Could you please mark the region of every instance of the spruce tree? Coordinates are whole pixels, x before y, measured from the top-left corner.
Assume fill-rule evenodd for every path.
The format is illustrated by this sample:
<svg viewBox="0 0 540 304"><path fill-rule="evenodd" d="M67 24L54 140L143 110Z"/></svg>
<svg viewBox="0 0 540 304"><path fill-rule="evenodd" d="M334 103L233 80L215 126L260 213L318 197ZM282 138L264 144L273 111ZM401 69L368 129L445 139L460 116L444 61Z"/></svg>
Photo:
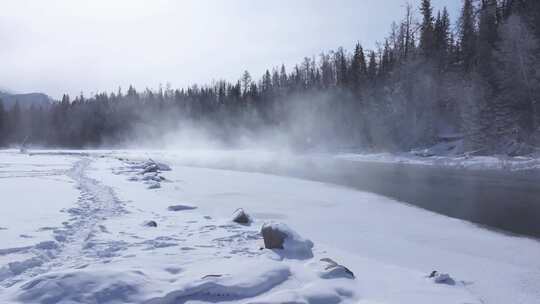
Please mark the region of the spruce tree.
<svg viewBox="0 0 540 304"><path fill-rule="evenodd" d="M496 67L495 69L494 54L495 48L498 42L497 11L496 0L487 0L482 3L480 14L477 44L477 60L475 71L477 76L476 80L482 88L483 93L478 102L481 106L480 114L477 118L477 123L481 125L482 135L483 139L481 140L487 149L491 150L498 149L499 142L500 138L499 135L502 129L506 129L505 125L502 120L497 118L501 109L497 102L497 97L499 92L497 80L495 76Z"/></svg>
<svg viewBox="0 0 540 304"><path fill-rule="evenodd" d="M335 52L334 64L336 68L337 81L337 85L341 87L347 87L349 83L348 74L348 64L344 49L341 47Z"/></svg>
<svg viewBox="0 0 540 304"><path fill-rule="evenodd" d="M435 24L434 34L435 36L435 54L439 67L440 72L445 69L449 59L450 45L451 36L450 31L450 20L448 12L445 6L443 10L442 15L439 11Z"/></svg>
<svg viewBox="0 0 540 304"><path fill-rule="evenodd" d="M378 70L377 64L376 53L373 51L371 51L369 55L369 62L367 70L367 75L368 79L372 82L374 82L377 75L377 68Z"/></svg>
<svg viewBox="0 0 540 304"><path fill-rule="evenodd" d="M420 47L423 55L427 58L431 58L433 54L434 50L435 41L434 32L434 26L433 9L431 5L431 0L422 0L420 10L422 14L422 21L420 29Z"/></svg>
<svg viewBox="0 0 540 304"><path fill-rule="evenodd" d="M367 69L365 55L362 46L358 42L355 47L355 50L352 58L350 71L351 87L355 93L359 93L364 82L367 73Z"/></svg>
<svg viewBox="0 0 540 304"><path fill-rule="evenodd" d="M242 93L245 97L248 93L252 82L252 79L250 74L246 69L243 74L241 79L242 87Z"/></svg>
<svg viewBox="0 0 540 304"><path fill-rule="evenodd" d="M6 114L3 101L0 98L0 147L4 146L7 142L6 136L7 134L6 130L7 122L7 114Z"/></svg>
<svg viewBox="0 0 540 304"><path fill-rule="evenodd" d="M460 59L463 68L466 73L468 73L472 71L474 67L476 54L476 33L474 8L472 0L465 0L462 8L461 15L459 22L460 50Z"/></svg>
<svg viewBox="0 0 540 304"><path fill-rule="evenodd" d="M515 141L523 141L527 139L528 135L536 131L539 127L537 98L540 94L540 75L536 72L540 70L540 62L534 54L540 45L538 41L527 24L519 15L513 14L506 20L501 29L501 40L497 46L495 57L497 64L496 74L499 91L496 97L497 106L495 110L496 118L497 135Z"/></svg>
<svg viewBox="0 0 540 304"><path fill-rule="evenodd" d="M286 70L285 65L282 64L281 68L280 69L280 76L279 74L280 85L281 87L285 87L287 86L288 78Z"/></svg>

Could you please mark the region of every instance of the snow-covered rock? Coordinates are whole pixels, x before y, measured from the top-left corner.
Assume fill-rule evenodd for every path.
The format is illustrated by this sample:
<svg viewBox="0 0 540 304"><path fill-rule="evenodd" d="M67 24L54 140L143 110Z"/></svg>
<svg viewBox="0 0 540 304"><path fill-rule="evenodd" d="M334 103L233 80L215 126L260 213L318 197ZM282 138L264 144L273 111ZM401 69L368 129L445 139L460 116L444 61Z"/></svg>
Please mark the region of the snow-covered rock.
<svg viewBox="0 0 540 304"><path fill-rule="evenodd" d="M197 207L184 205L170 205L172 206L168 206L167 210L172 211L177 211L192 210L197 209Z"/></svg>
<svg viewBox="0 0 540 304"><path fill-rule="evenodd" d="M147 184L147 188L150 189L157 189L161 188L161 184L159 182L155 181L149 181L145 182Z"/></svg>
<svg viewBox="0 0 540 304"><path fill-rule="evenodd" d="M159 170L159 166L154 163L149 163L142 169L144 170L140 173L142 174L154 172L158 172Z"/></svg>
<svg viewBox="0 0 540 304"><path fill-rule="evenodd" d="M445 273L440 273L436 271L433 271L429 276L435 283L439 284L443 284L454 285L455 283L455 281L449 274Z"/></svg>
<svg viewBox="0 0 540 304"><path fill-rule="evenodd" d="M262 226L261 231L264 241L265 248L270 249L278 249L283 251L277 252L282 255L291 258L309 258L313 257L312 249L314 244L311 240L305 239L285 224L283 223L266 223Z"/></svg>
<svg viewBox="0 0 540 304"><path fill-rule="evenodd" d="M238 208L233 214L233 222L235 222L241 224L249 224L251 221L251 219L249 215L241 208Z"/></svg>
<svg viewBox="0 0 540 304"><path fill-rule="evenodd" d="M143 224L143 226L150 227L157 227L157 222L156 222L152 220L148 220L150 221L145 221Z"/></svg>
<svg viewBox="0 0 540 304"><path fill-rule="evenodd" d="M346 267L342 265L339 264L333 260L329 258L324 258L320 260L320 261L325 263L323 271L320 272L320 276L323 278L327 279L336 278L345 278L354 279L355 277L353 272Z"/></svg>
<svg viewBox="0 0 540 304"><path fill-rule="evenodd" d="M159 162L154 162L155 166L156 164L158 168L160 171L170 171L172 170L170 166L166 164Z"/></svg>
<svg viewBox="0 0 540 304"><path fill-rule="evenodd" d="M150 181L152 180L160 182L158 181L162 181L161 180L156 172L149 172L144 174L143 175L141 179L144 181Z"/></svg>
<svg viewBox="0 0 540 304"><path fill-rule="evenodd" d="M166 164L160 162L156 162L152 160L146 162L139 166L138 167L142 169L143 169L142 174L152 172L166 171L170 171L172 170L170 166Z"/></svg>
<svg viewBox="0 0 540 304"><path fill-rule="evenodd" d="M36 249L47 250L53 250L58 248L59 246L57 242L53 241L45 241L38 243L35 247Z"/></svg>

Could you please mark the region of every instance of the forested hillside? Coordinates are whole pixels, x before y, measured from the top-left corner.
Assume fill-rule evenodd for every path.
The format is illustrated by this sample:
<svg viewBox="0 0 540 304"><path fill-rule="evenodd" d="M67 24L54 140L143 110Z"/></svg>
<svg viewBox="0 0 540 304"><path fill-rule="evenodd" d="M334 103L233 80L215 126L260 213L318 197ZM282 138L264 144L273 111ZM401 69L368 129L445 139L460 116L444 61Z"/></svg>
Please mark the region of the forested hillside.
<svg viewBox="0 0 540 304"><path fill-rule="evenodd" d="M238 144L246 136L266 136L269 132L284 134L289 144L301 148L319 147L324 141L324 148L354 148L368 150L406 150L435 144L442 137L463 137L465 150L481 154L527 154L540 145L540 8L539 0L464 0L460 16L450 16L445 8L434 8L429 0L405 6L404 17L390 26L389 35L373 50L364 49L359 42L353 50L338 49L305 59L293 67L280 66L267 70L260 79L254 79L246 70L237 82L220 81L181 89L164 88L138 91L132 87L126 90L86 97L82 94L74 98L66 95L57 103L25 109L16 104L8 110L0 101L0 145L17 144L28 138L29 143L52 146L76 147L121 144L138 136L156 137L165 132L190 127L202 128L226 144Z"/></svg>

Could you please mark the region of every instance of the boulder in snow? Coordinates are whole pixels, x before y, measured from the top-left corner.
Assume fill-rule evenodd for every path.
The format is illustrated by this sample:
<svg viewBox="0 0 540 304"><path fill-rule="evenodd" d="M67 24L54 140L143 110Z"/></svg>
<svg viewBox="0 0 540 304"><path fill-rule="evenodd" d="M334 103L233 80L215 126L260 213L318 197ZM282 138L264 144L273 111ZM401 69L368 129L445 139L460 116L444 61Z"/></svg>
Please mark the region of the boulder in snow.
<svg viewBox="0 0 540 304"><path fill-rule="evenodd" d="M345 278L354 279L355 277L353 272L346 267L342 265L339 264L333 260L329 258L324 258L319 261L326 263L326 264L323 271L321 272L320 276L325 279L340 278Z"/></svg>
<svg viewBox="0 0 540 304"><path fill-rule="evenodd" d="M286 237L287 239L287 234L283 231L274 225L265 223L262 228L261 231L264 241L265 248L270 249L284 249L283 245Z"/></svg>
<svg viewBox="0 0 540 304"><path fill-rule="evenodd" d="M170 166L166 164L157 162L155 162L153 163L157 165L159 170L162 171L170 171L172 170Z"/></svg>
<svg viewBox="0 0 540 304"><path fill-rule="evenodd" d="M283 256L293 258L309 258L313 257L312 249L313 247L313 242L307 239L302 238L300 235L283 223L265 223L260 230L264 240L265 248L270 249L279 249L278 253Z"/></svg>
<svg viewBox="0 0 540 304"><path fill-rule="evenodd" d="M166 164L153 161L154 160L150 160L142 165L142 167L143 171L141 172L142 174L152 172L167 171L171 171L171 167Z"/></svg>
<svg viewBox="0 0 540 304"><path fill-rule="evenodd" d="M243 224L245 225L250 223L251 221L251 219L249 215L241 208L238 208L233 214L233 222L235 222L239 224Z"/></svg>
<svg viewBox="0 0 540 304"><path fill-rule="evenodd" d="M143 167L143 171L140 173L142 174L158 172L159 171L159 167L154 163L148 163Z"/></svg>
<svg viewBox="0 0 540 304"><path fill-rule="evenodd" d="M167 209L170 211L177 211L192 210L197 208L198 207L183 205L171 205L170 207L169 205Z"/></svg>
<svg viewBox="0 0 540 304"><path fill-rule="evenodd" d="M36 250L37 249L46 250L51 250L58 249L59 246L57 242L53 241L44 241L35 245Z"/></svg>
<svg viewBox="0 0 540 304"><path fill-rule="evenodd" d="M155 181L148 181L146 182L148 186L146 187L149 189L156 189L161 188L161 186L159 182Z"/></svg>
<svg viewBox="0 0 540 304"><path fill-rule="evenodd" d="M455 283L454 279L451 278L449 274L445 273L440 273L436 271L432 271L432 272L428 277L432 279L435 283L439 284L443 284L454 285Z"/></svg>
<svg viewBox="0 0 540 304"><path fill-rule="evenodd" d="M152 220L148 221L147 221L143 223L143 226L150 227L157 227L157 222L156 222Z"/></svg>

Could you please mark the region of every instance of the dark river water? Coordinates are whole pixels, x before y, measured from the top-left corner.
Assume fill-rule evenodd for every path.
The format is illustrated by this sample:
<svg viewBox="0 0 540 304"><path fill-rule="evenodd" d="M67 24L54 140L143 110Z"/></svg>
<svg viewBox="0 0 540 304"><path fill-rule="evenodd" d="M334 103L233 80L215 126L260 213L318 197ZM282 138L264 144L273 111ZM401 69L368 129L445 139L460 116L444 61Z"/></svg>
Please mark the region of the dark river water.
<svg viewBox="0 0 540 304"><path fill-rule="evenodd" d="M274 163L263 166L251 167L243 165L241 168L229 165L219 167L247 171L268 173L336 184L383 195L442 214L462 219L498 230L540 238L540 171L472 170L418 165L362 162L339 160L302 159L285 165Z"/></svg>

